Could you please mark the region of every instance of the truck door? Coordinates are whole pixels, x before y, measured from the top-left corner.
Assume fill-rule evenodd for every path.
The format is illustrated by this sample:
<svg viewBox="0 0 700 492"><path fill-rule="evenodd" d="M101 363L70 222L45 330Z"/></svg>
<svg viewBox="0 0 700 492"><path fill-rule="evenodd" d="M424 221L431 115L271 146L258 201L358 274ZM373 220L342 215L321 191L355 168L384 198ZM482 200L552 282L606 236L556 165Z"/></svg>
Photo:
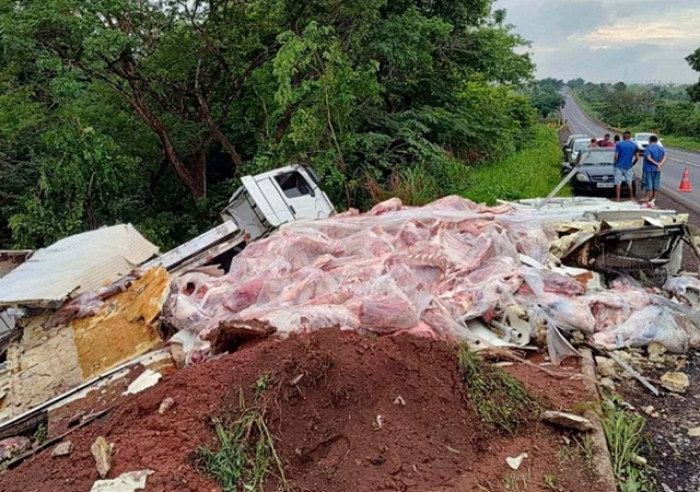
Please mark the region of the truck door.
<svg viewBox="0 0 700 492"><path fill-rule="evenodd" d="M316 219L328 217L329 215L327 199L321 190L311 182L298 170L294 170L274 176L274 178L282 192L286 200L295 219Z"/></svg>

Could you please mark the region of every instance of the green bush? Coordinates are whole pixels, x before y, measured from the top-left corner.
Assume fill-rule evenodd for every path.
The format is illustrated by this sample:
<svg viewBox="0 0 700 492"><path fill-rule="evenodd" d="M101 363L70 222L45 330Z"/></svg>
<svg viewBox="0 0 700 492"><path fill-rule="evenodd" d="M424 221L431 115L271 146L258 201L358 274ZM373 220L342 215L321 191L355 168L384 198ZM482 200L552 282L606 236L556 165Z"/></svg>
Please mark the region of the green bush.
<svg viewBox="0 0 700 492"><path fill-rule="evenodd" d="M477 202L495 203L497 199L512 200L547 196L556 186L560 181L560 173L562 156L557 137L556 131L541 125L534 128L532 140L523 150L500 162L492 165L481 165L476 167L470 177L470 187L463 195ZM560 192L560 196L570 196L570 189L566 187Z"/></svg>

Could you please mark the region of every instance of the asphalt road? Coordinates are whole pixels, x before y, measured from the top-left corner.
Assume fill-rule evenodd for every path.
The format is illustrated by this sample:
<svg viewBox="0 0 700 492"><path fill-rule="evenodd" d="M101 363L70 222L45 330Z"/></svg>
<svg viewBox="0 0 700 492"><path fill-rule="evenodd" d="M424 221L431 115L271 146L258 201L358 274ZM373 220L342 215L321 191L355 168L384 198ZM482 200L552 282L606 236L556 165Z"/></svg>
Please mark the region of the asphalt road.
<svg viewBox="0 0 700 492"><path fill-rule="evenodd" d="M667 148L668 160L662 171L662 191L671 198L695 210L700 210L700 153L696 153ZM570 94L566 94L566 104L562 112L562 116L568 123L572 133L588 135L601 138L608 130L595 122L583 111ZM681 193L677 190L686 166L689 170L691 182L694 190L690 193Z"/></svg>

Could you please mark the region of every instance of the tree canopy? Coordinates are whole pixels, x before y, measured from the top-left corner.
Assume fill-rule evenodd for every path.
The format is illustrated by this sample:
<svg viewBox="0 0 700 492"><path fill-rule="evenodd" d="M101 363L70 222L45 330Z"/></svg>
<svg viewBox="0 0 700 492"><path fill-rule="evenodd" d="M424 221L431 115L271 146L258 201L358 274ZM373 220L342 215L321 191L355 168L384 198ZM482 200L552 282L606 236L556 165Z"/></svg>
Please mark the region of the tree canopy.
<svg viewBox="0 0 700 492"><path fill-rule="evenodd" d="M504 158L520 146L535 119L528 99L511 89L532 78L533 66L528 56L513 50L527 43L505 23L505 12L492 9L492 0L314 0L303 2L279 0L0 0L0 242L1 246L39 247L68 234L119 221L133 221L148 237L166 248L209 227L240 177L294 162L314 166L331 198L341 207L368 205L372 199L419 174L444 194L462 191L468 165Z"/></svg>

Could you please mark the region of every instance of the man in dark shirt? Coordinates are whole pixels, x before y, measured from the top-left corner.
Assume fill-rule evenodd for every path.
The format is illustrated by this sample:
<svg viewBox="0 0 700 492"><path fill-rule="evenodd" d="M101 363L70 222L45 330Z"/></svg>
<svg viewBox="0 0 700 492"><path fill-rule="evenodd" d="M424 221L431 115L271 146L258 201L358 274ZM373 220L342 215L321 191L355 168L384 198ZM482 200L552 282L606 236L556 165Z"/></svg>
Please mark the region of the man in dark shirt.
<svg viewBox="0 0 700 492"><path fill-rule="evenodd" d="M646 193L642 201L646 202L656 199L656 192L660 189L661 183L661 169L667 160L664 148L658 144L658 137L651 136L649 142L650 142L644 153L643 170L643 182Z"/></svg>
<svg viewBox="0 0 700 492"><path fill-rule="evenodd" d="M623 135L623 141L618 143L615 148L615 155L614 168L616 200L620 201L621 191L621 187L623 180L627 185L630 199L634 201L634 195L632 186L634 177L632 169L638 160L637 149L636 143L631 141L631 133L627 130Z"/></svg>

